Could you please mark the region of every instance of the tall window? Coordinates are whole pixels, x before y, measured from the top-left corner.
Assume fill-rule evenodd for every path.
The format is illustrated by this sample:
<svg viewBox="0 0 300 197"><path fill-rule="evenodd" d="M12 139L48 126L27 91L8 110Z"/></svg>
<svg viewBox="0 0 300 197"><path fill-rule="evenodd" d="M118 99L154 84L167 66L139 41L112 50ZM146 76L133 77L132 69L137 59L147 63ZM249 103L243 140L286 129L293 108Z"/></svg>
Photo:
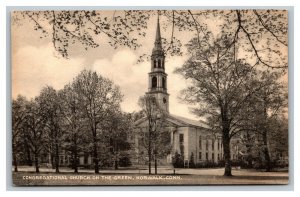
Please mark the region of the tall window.
<svg viewBox="0 0 300 197"><path fill-rule="evenodd" d="M201 151L202 147L202 140L200 135L199 137L199 148Z"/></svg>
<svg viewBox="0 0 300 197"><path fill-rule="evenodd" d="M208 148L209 142L210 141L206 140L206 151L208 151Z"/></svg>
<svg viewBox="0 0 300 197"><path fill-rule="evenodd" d="M206 160L208 160L208 153L206 153Z"/></svg>
<svg viewBox="0 0 300 197"><path fill-rule="evenodd" d="M179 134L179 139L180 149L180 153L183 157L184 155L184 134Z"/></svg>
<svg viewBox="0 0 300 197"><path fill-rule="evenodd" d="M162 86L165 90L166 86L166 81L164 76L162 79Z"/></svg>
<svg viewBox="0 0 300 197"><path fill-rule="evenodd" d="M152 88L156 88L157 86L157 77L153 76L155 77L152 77Z"/></svg>
<svg viewBox="0 0 300 197"><path fill-rule="evenodd" d="M214 145L215 141L213 139L212 141L212 151L214 151Z"/></svg>
<svg viewBox="0 0 300 197"><path fill-rule="evenodd" d="M180 144L183 144L184 140L184 134L180 134L179 136L179 140Z"/></svg>
<svg viewBox="0 0 300 197"><path fill-rule="evenodd" d="M202 152L199 152L199 160L202 160Z"/></svg>
<svg viewBox="0 0 300 197"><path fill-rule="evenodd" d="M158 59L158 68L161 68L161 59Z"/></svg>

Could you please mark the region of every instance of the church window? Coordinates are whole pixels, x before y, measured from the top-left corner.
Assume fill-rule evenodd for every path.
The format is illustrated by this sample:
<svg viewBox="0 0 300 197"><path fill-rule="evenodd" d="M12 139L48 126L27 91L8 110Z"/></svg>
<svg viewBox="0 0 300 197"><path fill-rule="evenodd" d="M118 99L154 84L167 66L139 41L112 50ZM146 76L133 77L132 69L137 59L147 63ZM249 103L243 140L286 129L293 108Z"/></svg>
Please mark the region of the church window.
<svg viewBox="0 0 300 197"><path fill-rule="evenodd" d="M209 141L207 139L206 144L206 151L208 151Z"/></svg>
<svg viewBox="0 0 300 197"><path fill-rule="evenodd" d="M201 151L202 147L202 140L200 135L199 137L199 148Z"/></svg>
<svg viewBox="0 0 300 197"><path fill-rule="evenodd" d="M165 64L164 66L164 61L162 61L162 68L164 68Z"/></svg>
<svg viewBox="0 0 300 197"><path fill-rule="evenodd" d="M208 153L206 153L206 160L208 160Z"/></svg>
<svg viewBox="0 0 300 197"><path fill-rule="evenodd" d="M184 140L184 134L180 134L179 136L179 140L180 144L183 144Z"/></svg>
<svg viewBox="0 0 300 197"><path fill-rule="evenodd" d="M199 160L202 160L202 152L199 152Z"/></svg>
<svg viewBox="0 0 300 197"><path fill-rule="evenodd" d="M152 77L152 88L156 88L157 86L157 77Z"/></svg>
<svg viewBox="0 0 300 197"><path fill-rule="evenodd" d="M162 86L165 90L166 86L166 81L164 76L162 79Z"/></svg>
<svg viewBox="0 0 300 197"><path fill-rule="evenodd" d="M161 59L158 59L158 68L161 68Z"/></svg>
<svg viewBox="0 0 300 197"><path fill-rule="evenodd" d="M212 140L212 150L214 150L214 140Z"/></svg>
<svg viewBox="0 0 300 197"><path fill-rule="evenodd" d="M167 102L166 98L163 98L163 103L166 103Z"/></svg>
<svg viewBox="0 0 300 197"><path fill-rule="evenodd" d="M154 68L156 68L156 59L154 59Z"/></svg>

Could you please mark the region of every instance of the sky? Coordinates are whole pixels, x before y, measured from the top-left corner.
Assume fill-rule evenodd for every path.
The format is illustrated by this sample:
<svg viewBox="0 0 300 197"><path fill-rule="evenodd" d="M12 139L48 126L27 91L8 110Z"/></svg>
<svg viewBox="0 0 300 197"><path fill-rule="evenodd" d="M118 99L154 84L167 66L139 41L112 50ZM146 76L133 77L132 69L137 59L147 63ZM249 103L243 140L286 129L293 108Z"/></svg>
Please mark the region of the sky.
<svg viewBox="0 0 300 197"><path fill-rule="evenodd" d="M137 63L138 53L127 48L119 48L115 50L107 44L107 38L103 37L96 38L101 43L98 48L85 50L79 47L75 50L71 51L69 59L62 58L56 52L50 39L46 38L40 39L40 34L33 30L33 24L27 20L23 20L20 25L12 25L12 97L15 98L20 94L27 97L29 99L38 96L41 89L47 85L51 86L58 90L62 88L84 69L91 69L103 76L110 78L116 84L120 86L121 92L125 95L121 105L122 109L127 112L131 112L140 110L138 103L139 97L144 95L148 88L148 72L150 72L150 62L146 61L141 63ZM200 119L189 112L189 106L178 99L181 90L187 86L186 81L180 76L173 73L174 69L181 66L187 57L185 56L166 58L166 72L168 75L168 92L170 95L170 113L192 119ZM150 55L154 44L156 28L156 17L153 15L148 24L146 39L141 40L142 46L139 51ZM161 28L162 37L168 34L167 29ZM187 42L190 37L186 37L186 35L177 35Z"/></svg>
<svg viewBox="0 0 300 197"><path fill-rule="evenodd" d="M76 44L70 51L69 55L69 59L62 58L54 49L51 38L40 38L41 34L34 30L34 23L26 18L19 21L13 21L11 29L12 35L12 97L15 98L20 94L27 97L29 99L38 96L41 89L46 85L51 86L58 90L61 89L75 77L84 69L90 69L110 79L119 86L124 98L121 104L122 109L127 112L139 111L138 100L140 96L143 96L148 89L148 75L151 66L149 61L137 63L139 55L144 54L150 55L154 46L155 37L157 22L156 14L149 19L145 38L142 38L138 41L143 45L136 51L125 47L113 48L108 44L109 38L102 34L94 38L96 42L101 45L96 48L90 48L86 50L80 44ZM190 106L184 103L179 99L180 91L187 87L187 81L177 74L174 74L174 69L182 66L188 57L185 47L181 47L184 52L182 56L167 56L165 66L168 76L167 80L169 97L169 109L170 113L192 119L200 119L189 111ZM185 31L178 32L175 28L174 35L184 44L195 36L193 32ZM222 23L221 19L216 19L212 18L205 18L207 28L213 32L219 32L218 25ZM171 37L171 27L166 26L166 18L161 17L161 36L167 39ZM113 16L113 11L101 11L101 14L106 14L109 18ZM46 23L41 23L45 29L51 30L52 26ZM243 52L238 55L245 56ZM288 51L283 49L284 54ZM284 80L287 81L287 74Z"/></svg>

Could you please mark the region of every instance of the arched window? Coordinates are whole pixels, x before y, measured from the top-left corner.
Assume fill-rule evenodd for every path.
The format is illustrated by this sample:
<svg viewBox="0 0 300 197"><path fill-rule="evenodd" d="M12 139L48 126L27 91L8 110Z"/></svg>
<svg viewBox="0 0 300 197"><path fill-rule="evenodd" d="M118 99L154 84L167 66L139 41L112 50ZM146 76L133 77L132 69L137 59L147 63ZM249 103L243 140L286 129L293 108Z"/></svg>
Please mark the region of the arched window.
<svg viewBox="0 0 300 197"><path fill-rule="evenodd" d="M166 86L166 81L164 76L162 79L162 86L165 90Z"/></svg>
<svg viewBox="0 0 300 197"><path fill-rule="evenodd" d="M156 68L156 59L154 59L154 68Z"/></svg>
<svg viewBox="0 0 300 197"><path fill-rule="evenodd" d="M161 68L161 59L158 59L158 68Z"/></svg>
<svg viewBox="0 0 300 197"><path fill-rule="evenodd" d="M157 77L153 76L155 77L152 77L152 88L156 88L157 86Z"/></svg>

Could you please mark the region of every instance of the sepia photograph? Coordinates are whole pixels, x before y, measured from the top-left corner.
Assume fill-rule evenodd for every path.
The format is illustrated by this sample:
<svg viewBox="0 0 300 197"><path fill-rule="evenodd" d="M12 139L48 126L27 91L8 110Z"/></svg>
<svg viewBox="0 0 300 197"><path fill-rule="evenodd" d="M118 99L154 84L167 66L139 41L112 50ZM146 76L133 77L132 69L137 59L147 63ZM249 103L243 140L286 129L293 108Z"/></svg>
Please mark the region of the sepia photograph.
<svg viewBox="0 0 300 197"><path fill-rule="evenodd" d="M231 185L289 185L288 64L288 11L281 9L231 9L129 10L20 10L10 12L11 44L11 59L12 153L11 173L14 186L75 186L140 185L144 186Z"/></svg>

